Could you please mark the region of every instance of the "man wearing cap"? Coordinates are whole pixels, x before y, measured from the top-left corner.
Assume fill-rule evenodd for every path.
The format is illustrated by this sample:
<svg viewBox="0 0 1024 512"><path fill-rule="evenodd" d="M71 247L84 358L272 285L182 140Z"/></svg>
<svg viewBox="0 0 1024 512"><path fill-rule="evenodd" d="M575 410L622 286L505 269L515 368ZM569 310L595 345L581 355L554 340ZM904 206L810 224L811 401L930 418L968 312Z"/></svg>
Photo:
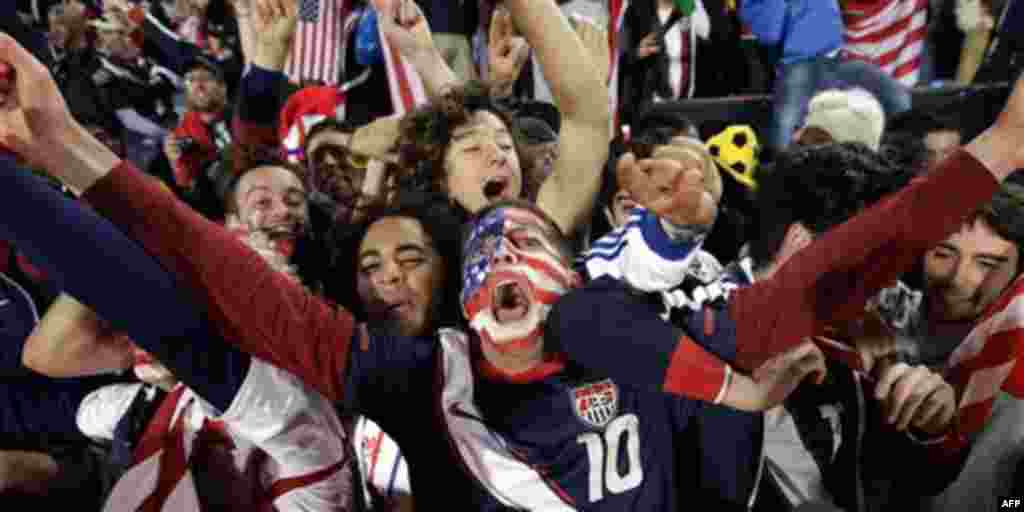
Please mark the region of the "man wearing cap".
<svg viewBox="0 0 1024 512"><path fill-rule="evenodd" d="M803 127L795 133L794 139L798 145L814 145L835 142L853 142L863 144L874 151L878 151L885 126L885 113L879 101L870 93L861 89L852 90L826 90L813 97L808 104L808 111Z"/></svg>
<svg viewBox="0 0 1024 512"><path fill-rule="evenodd" d="M766 137L766 147L774 152L784 150L794 138L793 133L800 124L804 109L812 95L834 82L863 87L871 91L884 104L886 114L891 115L910 109L911 97L907 88L873 64L845 58L842 52L844 41L844 26L838 0L742 0L739 11L742 20L748 25L762 47L777 60L778 65L772 121Z"/></svg>
<svg viewBox="0 0 1024 512"><path fill-rule="evenodd" d="M218 158L219 153L231 144L232 140L229 123L230 118L227 97L227 86L221 69L211 60L204 57L197 57L185 76L186 106L188 110L175 131L164 140L164 152L174 172L175 183L186 192L196 191L197 181L207 166Z"/></svg>

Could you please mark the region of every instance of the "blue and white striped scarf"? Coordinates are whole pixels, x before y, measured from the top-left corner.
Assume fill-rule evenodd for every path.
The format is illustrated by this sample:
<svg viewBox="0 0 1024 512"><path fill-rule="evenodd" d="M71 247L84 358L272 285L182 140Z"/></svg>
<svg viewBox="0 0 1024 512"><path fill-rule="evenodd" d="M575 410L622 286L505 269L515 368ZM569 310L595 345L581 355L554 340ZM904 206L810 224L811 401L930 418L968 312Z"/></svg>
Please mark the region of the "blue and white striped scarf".
<svg viewBox="0 0 1024 512"><path fill-rule="evenodd" d="M643 208L637 207L633 211L628 222L596 241L584 255L584 266L591 279L608 276L625 282L635 289L644 292L658 292L670 290L680 285L691 270L691 263L700 250L705 237L703 233L695 233L691 236L674 239L667 233L656 215Z"/></svg>

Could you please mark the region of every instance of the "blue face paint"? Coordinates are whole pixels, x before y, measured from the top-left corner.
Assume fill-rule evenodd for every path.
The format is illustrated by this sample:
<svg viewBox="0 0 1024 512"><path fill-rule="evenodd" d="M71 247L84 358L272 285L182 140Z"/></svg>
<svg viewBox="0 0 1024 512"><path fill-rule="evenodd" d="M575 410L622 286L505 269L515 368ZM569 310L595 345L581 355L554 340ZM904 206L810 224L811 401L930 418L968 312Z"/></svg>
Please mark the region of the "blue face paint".
<svg viewBox="0 0 1024 512"><path fill-rule="evenodd" d="M504 239L505 223L505 208L500 208L491 212L485 217L479 220L473 229L463 248L463 258L465 263L463 267L463 279L461 296L461 301L464 306L483 285L491 271L493 255L500 249Z"/></svg>

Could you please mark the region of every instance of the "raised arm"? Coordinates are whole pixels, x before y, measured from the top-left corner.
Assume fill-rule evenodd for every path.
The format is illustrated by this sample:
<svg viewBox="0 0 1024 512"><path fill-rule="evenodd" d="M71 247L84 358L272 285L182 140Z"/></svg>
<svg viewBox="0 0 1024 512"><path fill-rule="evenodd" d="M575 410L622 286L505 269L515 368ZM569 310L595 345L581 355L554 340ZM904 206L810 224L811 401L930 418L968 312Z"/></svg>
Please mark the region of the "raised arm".
<svg viewBox="0 0 1024 512"><path fill-rule="evenodd" d="M730 311L737 322L738 366L750 370L773 354L809 336L823 334L827 324L851 319L861 314L866 301L911 268L922 253L942 240L962 224L962 219L990 199L1001 181L1018 168L1024 167L1024 153L1018 141L1024 130L1024 81L1018 81L1006 106L995 123L959 152L944 161L935 172L917 179L905 188L829 232L789 260L772 278L740 291L732 297Z"/></svg>
<svg viewBox="0 0 1024 512"><path fill-rule="evenodd" d="M159 53L159 61L177 74L182 75L187 71L187 67L192 60L202 54L202 49L197 46L182 39L174 31L155 16L142 4L131 5L127 0L107 0L104 7L109 11L118 11L142 32L143 39L153 44Z"/></svg>
<svg viewBox="0 0 1024 512"><path fill-rule="evenodd" d="M540 189L537 204L568 234L573 233L589 216L598 192L611 138L611 115L608 103L608 88L594 54L586 49L578 36L553 0L507 0L504 4L512 23L518 28L538 59L562 117L560 139L561 152L552 174ZM425 19L419 9L409 0L379 0L378 9L392 15L380 17L381 26L388 39L414 66L420 74L428 93L435 97L460 82L447 66L433 42ZM525 54L513 47L507 54L511 70ZM494 17L500 21L501 13Z"/></svg>
<svg viewBox="0 0 1024 512"><path fill-rule="evenodd" d="M421 9L412 0L374 0L371 7L377 11L379 27L384 36L415 69L423 83L426 92L430 98L438 98L451 88L460 84L460 80L447 63L433 41L430 28L426 18Z"/></svg>
<svg viewBox="0 0 1024 512"><path fill-rule="evenodd" d="M824 358L810 342L775 357L761 369L756 379L733 371L730 365L736 353L735 325L724 311L712 309L694 312L686 318L685 329L674 326L661 317L660 304L646 300L615 279L604 277L564 297L553 307L545 326L545 338L582 366L608 376L623 384L658 392L662 392L746 411L762 411L779 404L810 373L824 374Z"/></svg>
<svg viewBox="0 0 1024 512"><path fill-rule="evenodd" d="M560 153L551 175L543 184L538 194L537 203L560 227L565 234L570 235L584 222L589 219L601 183L602 173L608 154L608 145L611 138L611 117L608 88L592 53L588 51L553 0L506 0L504 4L511 14L512 20L532 48L562 116L559 138Z"/></svg>
<svg viewBox="0 0 1024 512"><path fill-rule="evenodd" d="M253 40L249 43L252 54L245 57L251 66L240 83L238 94L238 102L234 122L234 132L240 146L250 148L260 148L272 150L278 147L277 117L283 105L288 85L284 70L297 26L298 6L296 0L251 0L251 5L246 12L246 18L239 22L248 26L252 33Z"/></svg>
<svg viewBox="0 0 1024 512"><path fill-rule="evenodd" d="M175 198L155 181L122 162L73 120L46 69L8 36L0 34L0 60L12 64L16 71L14 89L7 95L4 107L15 110L0 117L0 127L8 130L17 127L16 115L25 115L25 127L16 138L6 138L22 154L38 155L44 168L76 189L85 191L91 205L146 248L166 269L185 283L192 299L205 306L208 319L219 328L221 336L244 351L297 374L331 399L340 398L354 327L353 316L315 298L289 278L273 270L258 254L246 247L225 229L204 219ZM93 293L93 298L75 296L91 307L103 299L103 283L82 284L83 293ZM142 331L149 331L142 312L137 319L120 311L124 323ZM39 249L40 259L68 248ZM114 322L109 311L95 307L103 317ZM77 279L103 279L99 276L74 274ZM136 337L133 330L122 325L115 325Z"/></svg>

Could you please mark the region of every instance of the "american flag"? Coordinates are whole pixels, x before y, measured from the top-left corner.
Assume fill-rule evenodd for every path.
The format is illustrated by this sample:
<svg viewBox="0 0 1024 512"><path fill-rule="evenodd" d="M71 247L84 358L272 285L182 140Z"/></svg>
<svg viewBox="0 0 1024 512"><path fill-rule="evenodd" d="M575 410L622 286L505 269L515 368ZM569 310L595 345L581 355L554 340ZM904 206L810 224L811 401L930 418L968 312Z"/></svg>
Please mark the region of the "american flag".
<svg viewBox="0 0 1024 512"><path fill-rule="evenodd" d="M850 57L873 63L905 85L912 86L918 82L927 28L927 11L929 0L852 0L845 3L844 16L846 27L846 51Z"/></svg>
<svg viewBox="0 0 1024 512"><path fill-rule="evenodd" d="M348 0L301 0L297 30L286 68L286 73L291 81L299 83L306 81L319 81L332 85L340 83L343 60L344 35L343 26L350 8Z"/></svg>
<svg viewBox="0 0 1024 512"><path fill-rule="evenodd" d="M1002 388L1019 396L1024 389L1024 375L1014 369L1021 345L1024 341L1024 277L1017 279L985 312L963 342L957 348L950 357L950 369L947 374L947 379L957 391L960 398L957 429L960 434L969 435L979 431L986 423L998 391Z"/></svg>
<svg viewBox="0 0 1024 512"><path fill-rule="evenodd" d="M427 104L428 98L423 84L418 74L411 64L402 56L396 48L391 47L385 34L378 25L378 32L380 39L382 51L384 55L390 94L394 110L394 114L403 115ZM389 13L394 12L392 5L395 0L372 0L373 7L379 13Z"/></svg>
<svg viewBox="0 0 1024 512"><path fill-rule="evenodd" d="M490 270L491 260L492 255L498 251L504 235L505 221L505 210L500 209L482 218L474 228L465 245L463 252L466 263L461 299L463 304L468 304L483 284Z"/></svg>
<svg viewBox="0 0 1024 512"><path fill-rule="evenodd" d="M132 464L112 489L103 512L126 512L130 511L153 512L199 512L202 508L192 479L188 461L192 452L195 436L186 435L185 421L192 396L183 385L179 385L165 397L134 450Z"/></svg>

